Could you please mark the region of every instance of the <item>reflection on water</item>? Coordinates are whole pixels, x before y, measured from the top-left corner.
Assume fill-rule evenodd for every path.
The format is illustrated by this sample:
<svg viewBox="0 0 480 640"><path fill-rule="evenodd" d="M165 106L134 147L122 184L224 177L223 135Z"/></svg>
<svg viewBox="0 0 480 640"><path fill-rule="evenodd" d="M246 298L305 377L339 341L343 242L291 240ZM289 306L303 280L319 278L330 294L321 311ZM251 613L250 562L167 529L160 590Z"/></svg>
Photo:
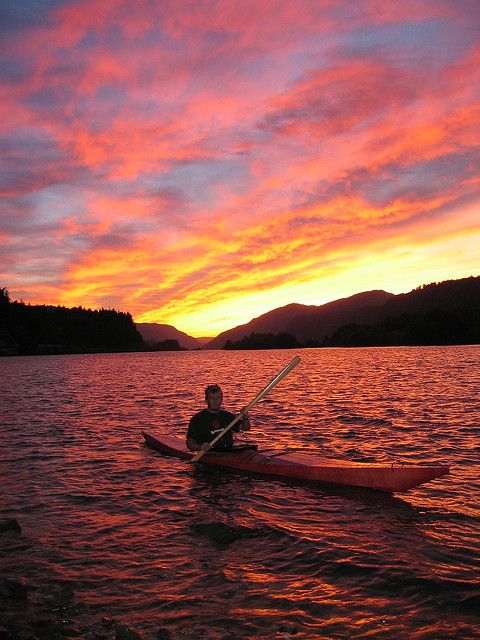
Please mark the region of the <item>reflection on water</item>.
<svg viewBox="0 0 480 640"><path fill-rule="evenodd" d="M0 463L5 499L0 507L0 519L17 518L31 547L1 556L2 574L74 589L78 601L91 606L82 614L92 623L104 614L122 620L154 639L158 627L169 630L174 638L304 639L323 638L479 638L480 482L478 478L480 410L479 347L303 350L301 364L252 410L250 438L269 447L310 449L328 456L362 460L450 463L453 474L394 497L373 492L246 476L164 457L143 446L140 430L183 436L190 414L202 407L204 384L216 381L223 386L226 407L234 411L246 405L296 354L288 351L159 353L37 357L0 359L3 394L0 400L2 437ZM238 536L224 545L208 534L207 524L228 525Z"/></svg>

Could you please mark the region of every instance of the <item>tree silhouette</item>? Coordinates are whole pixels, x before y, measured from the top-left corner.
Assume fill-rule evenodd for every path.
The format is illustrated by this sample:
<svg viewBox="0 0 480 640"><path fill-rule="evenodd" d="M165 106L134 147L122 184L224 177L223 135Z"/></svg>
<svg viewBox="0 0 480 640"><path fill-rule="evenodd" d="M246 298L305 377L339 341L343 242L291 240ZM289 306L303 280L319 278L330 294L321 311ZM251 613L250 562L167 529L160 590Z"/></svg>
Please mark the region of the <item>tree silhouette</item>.
<svg viewBox="0 0 480 640"><path fill-rule="evenodd" d="M10 300L7 289L3 286L0 290L0 330L2 331L3 351L22 354L75 353L81 352L138 350L143 347L143 341L136 329L131 314L110 309L90 310L82 307L68 308L60 306L32 305Z"/></svg>

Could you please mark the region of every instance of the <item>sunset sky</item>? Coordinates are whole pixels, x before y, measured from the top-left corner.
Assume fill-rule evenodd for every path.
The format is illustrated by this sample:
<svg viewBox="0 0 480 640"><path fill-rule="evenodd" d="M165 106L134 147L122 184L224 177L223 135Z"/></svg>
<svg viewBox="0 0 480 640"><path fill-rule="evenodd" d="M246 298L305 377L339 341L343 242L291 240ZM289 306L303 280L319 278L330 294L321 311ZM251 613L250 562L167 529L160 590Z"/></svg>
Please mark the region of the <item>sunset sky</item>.
<svg viewBox="0 0 480 640"><path fill-rule="evenodd" d="M36 304L113 308L131 312L136 321L168 323L194 336L211 336L289 302L319 304L374 288L399 293L435 281L480 274L480 0L0 0L0 286L6 286L12 298Z"/></svg>

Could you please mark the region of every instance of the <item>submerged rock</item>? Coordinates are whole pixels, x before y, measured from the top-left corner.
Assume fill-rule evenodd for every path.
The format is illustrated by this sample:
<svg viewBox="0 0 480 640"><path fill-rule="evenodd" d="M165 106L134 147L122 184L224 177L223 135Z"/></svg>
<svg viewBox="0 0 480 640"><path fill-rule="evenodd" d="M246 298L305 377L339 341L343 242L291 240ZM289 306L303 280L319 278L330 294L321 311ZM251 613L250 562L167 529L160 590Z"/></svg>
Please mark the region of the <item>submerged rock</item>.
<svg viewBox="0 0 480 640"><path fill-rule="evenodd" d="M27 598L28 592L28 587L26 584L13 580L6 578L0 578L0 596L4 596L15 599L22 600Z"/></svg>
<svg viewBox="0 0 480 640"><path fill-rule="evenodd" d="M9 554L10 553L26 551L32 547L31 543L23 543L21 544L5 544L7 545L2 544L0 553L3 555Z"/></svg>
<svg viewBox="0 0 480 640"><path fill-rule="evenodd" d="M48 589L44 588L41 595L44 603L55 609L64 609L72 606L75 598L75 593L72 587L68 586L56 589Z"/></svg>
<svg viewBox="0 0 480 640"><path fill-rule="evenodd" d="M141 634L134 630L133 630L123 623L117 623L115 627L115 640L142 640Z"/></svg>
<svg viewBox="0 0 480 640"><path fill-rule="evenodd" d="M285 638L289 638L294 635L298 634L298 630L295 625L286 623L286 624L281 625L279 628L279 632L285 634L283 637Z"/></svg>
<svg viewBox="0 0 480 640"><path fill-rule="evenodd" d="M0 521L0 533L10 532L21 533L22 530L20 525L16 519L9 519Z"/></svg>
<svg viewBox="0 0 480 640"><path fill-rule="evenodd" d="M38 615L35 620L32 621L32 626L35 631L36 637L40 640L51 640L54 638L64 637L60 635L61 631L61 627L60 626L53 616L45 615Z"/></svg>
<svg viewBox="0 0 480 640"><path fill-rule="evenodd" d="M188 525L190 529L195 532L208 537L212 540L222 544L229 544L239 539L255 537L259 532L244 526L238 526L234 527L218 522L215 523L195 524Z"/></svg>

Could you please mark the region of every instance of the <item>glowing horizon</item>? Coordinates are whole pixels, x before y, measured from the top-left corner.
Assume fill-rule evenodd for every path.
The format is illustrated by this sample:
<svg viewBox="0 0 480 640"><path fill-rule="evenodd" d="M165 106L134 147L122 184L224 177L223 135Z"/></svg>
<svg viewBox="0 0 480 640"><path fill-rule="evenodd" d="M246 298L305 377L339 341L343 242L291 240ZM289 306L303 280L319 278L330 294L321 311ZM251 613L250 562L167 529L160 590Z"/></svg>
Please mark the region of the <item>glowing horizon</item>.
<svg viewBox="0 0 480 640"><path fill-rule="evenodd" d="M0 286L7 286L11 296L35 304L114 308L130 312L136 321L169 324L195 337L212 336L291 302L318 305L374 288L403 293L424 283L480 275L480 18L473 0L410 0L379 3L374 0L313 2L230 1L187 3L161 0L133 5L125 0L47 0L43 3L5 1L1 10L0 109L0 240Z"/></svg>

